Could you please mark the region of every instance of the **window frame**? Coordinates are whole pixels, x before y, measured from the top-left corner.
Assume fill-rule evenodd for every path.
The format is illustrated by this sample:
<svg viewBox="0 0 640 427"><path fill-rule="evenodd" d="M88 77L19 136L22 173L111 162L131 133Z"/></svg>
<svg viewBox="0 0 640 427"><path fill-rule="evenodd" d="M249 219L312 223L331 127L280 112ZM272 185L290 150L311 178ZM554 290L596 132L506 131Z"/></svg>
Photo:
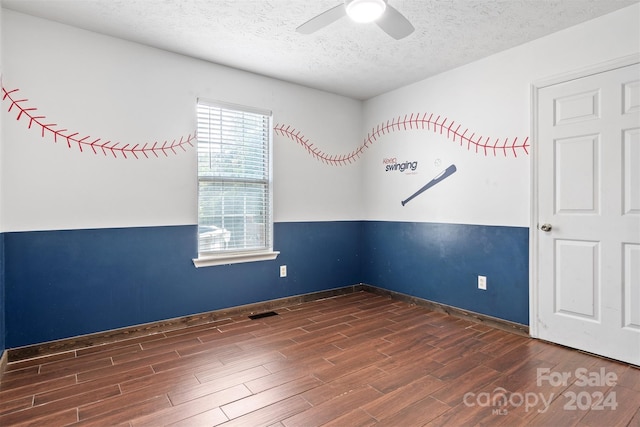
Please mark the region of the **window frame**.
<svg viewBox="0 0 640 427"><path fill-rule="evenodd" d="M198 257L192 260L196 268L202 267L268 260L274 260L280 253L273 250L274 229L273 212L273 116L272 111L258 108L207 99L198 98L196 104L196 123L198 119L198 110L201 105L237 113L259 114L268 118L267 165L267 211L266 218L267 236L265 236L265 247L253 249L200 252L200 207L201 203L200 190L201 182L216 182L209 177L203 180L198 165L198 158L200 151L200 140L197 138L196 155L197 193L196 198L198 227L196 234L196 246ZM218 182L225 182L229 178L221 177ZM256 180L247 178L246 182L249 183ZM242 182L241 178L233 181Z"/></svg>

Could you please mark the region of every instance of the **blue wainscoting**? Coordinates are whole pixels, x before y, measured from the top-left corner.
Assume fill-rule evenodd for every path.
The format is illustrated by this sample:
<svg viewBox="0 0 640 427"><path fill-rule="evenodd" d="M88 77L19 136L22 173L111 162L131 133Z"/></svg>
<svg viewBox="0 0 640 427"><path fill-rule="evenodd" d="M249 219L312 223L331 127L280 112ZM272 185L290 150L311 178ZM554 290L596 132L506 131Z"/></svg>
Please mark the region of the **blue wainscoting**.
<svg viewBox="0 0 640 427"><path fill-rule="evenodd" d="M274 249L282 252L276 260L195 269L191 260L196 256L196 226L180 226L27 232L9 232L4 235L6 314L6 349L230 307L357 284L361 282L360 258L361 222L360 221L276 223ZM288 278L279 278L279 266L285 264L288 268Z"/></svg>
<svg viewBox="0 0 640 427"><path fill-rule="evenodd" d="M4 234L0 232L0 358L1 358L5 349L7 348L5 340L6 335L5 318L5 309L6 305L5 290L4 267Z"/></svg>
<svg viewBox="0 0 640 427"><path fill-rule="evenodd" d="M337 288L362 283L523 324L528 324L528 228L422 223L360 221L275 223L274 248L281 252L276 260L195 269L191 260L195 257L196 226L177 226L54 231L14 232L0 234L4 244L4 280L0 275L0 293L4 289L0 310L0 348L11 348L274 299ZM487 276L488 291L477 290L477 275ZM279 265L288 265L288 278L279 278Z"/></svg>
<svg viewBox="0 0 640 427"><path fill-rule="evenodd" d="M363 223L361 254L363 261L363 282L378 287L484 314L525 325L529 324L529 228L516 227L370 221ZM477 290L477 275L487 276L487 291Z"/></svg>

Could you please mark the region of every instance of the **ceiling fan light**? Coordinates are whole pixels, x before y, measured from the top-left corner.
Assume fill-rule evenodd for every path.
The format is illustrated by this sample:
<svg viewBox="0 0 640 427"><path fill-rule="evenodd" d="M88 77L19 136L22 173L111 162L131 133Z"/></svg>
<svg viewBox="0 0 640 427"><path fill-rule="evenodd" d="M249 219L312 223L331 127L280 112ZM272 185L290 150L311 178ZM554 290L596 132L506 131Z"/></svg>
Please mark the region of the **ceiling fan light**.
<svg viewBox="0 0 640 427"><path fill-rule="evenodd" d="M349 17L356 22L364 23L376 21L384 12L386 8L386 2L383 0L353 0L346 4L346 12Z"/></svg>

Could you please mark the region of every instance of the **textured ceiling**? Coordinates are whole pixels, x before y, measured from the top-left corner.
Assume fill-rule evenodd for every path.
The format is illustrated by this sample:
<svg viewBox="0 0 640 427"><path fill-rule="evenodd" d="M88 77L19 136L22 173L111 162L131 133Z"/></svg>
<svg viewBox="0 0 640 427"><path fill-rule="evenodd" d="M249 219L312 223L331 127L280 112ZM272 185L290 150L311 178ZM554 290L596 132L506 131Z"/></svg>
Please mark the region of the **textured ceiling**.
<svg viewBox="0 0 640 427"><path fill-rule="evenodd" d="M311 35L297 34L295 28L314 16L338 4L339 0L29 0L2 0L2 7L101 33L249 71L359 99L366 99L608 13L634 3L639 0L388 0L411 21L417 30L407 38L397 41L386 35L374 24L356 24L346 17Z"/></svg>

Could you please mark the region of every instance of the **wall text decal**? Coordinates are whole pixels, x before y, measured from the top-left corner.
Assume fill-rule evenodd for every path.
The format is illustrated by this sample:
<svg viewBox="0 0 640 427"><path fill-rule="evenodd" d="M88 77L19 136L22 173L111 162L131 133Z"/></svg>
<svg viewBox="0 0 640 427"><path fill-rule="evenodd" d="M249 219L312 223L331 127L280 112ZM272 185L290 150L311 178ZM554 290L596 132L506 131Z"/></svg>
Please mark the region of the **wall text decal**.
<svg viewBox="0 0 640 427"><path fill-rule="evenodd" d="M158 142L139 144L123 144L109 140L105 141L100 138L93 138L89 135L84 136L78 132L74 132L62 127L55 123L49 123L45 115L39 115L36 108L27 106L28 99L18 97L19 89L7 90L2 84L2 101L10 103L7 111L17 113L16 120L19 121L24 118L28 123L28 129L36 128L40 130L41 137L52 137L55 144L59 141L66 142L68 148L75 146L83 153L87 147L95 154L101 152L106 156L109 152L117 159L119 154L124 160L130 155L137 159L141 156L148 158L152 155L158 158L160 153L167 157L170 153L177 154L179 149L186 151L185 145L193 147L192 141L196 140L196 133L190 134L177 140Z"/></svg>

